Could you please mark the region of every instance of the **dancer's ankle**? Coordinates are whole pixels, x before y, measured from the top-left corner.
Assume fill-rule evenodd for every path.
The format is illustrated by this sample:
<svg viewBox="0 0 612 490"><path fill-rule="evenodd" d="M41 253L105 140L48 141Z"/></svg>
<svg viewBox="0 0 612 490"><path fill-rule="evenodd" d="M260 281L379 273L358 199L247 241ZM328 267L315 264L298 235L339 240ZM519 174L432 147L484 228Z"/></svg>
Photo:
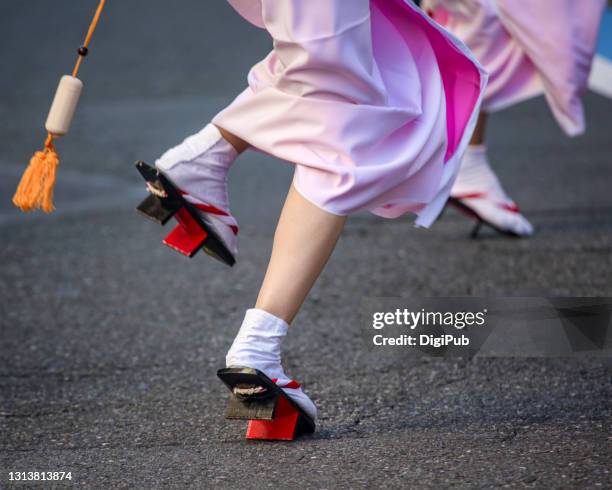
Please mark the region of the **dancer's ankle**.
<svg viewBox="0 0 612 490"><path fill-rule="evenodd" d="M280 354L281 342L287 332L288 324L281 319L267 312L257 308L248 309L240 329L226 357L226 367L238 366L253 367L261 370L275 378L280 370L281 373Z"/></svg>

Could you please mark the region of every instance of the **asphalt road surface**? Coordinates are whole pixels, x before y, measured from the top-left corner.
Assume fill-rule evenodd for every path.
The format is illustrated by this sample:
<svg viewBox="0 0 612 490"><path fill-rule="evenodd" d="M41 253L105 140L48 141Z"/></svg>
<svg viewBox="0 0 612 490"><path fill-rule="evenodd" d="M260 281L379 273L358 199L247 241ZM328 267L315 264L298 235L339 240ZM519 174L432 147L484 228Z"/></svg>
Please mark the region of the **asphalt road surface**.
<svg viewBox="0 0 612 490"><path fill-rule="evenodd" d="M244 424L223 420L226 392L215 375L239 326L244 310L252 305L267 262L275 223L291 178L292 165L253 152L243 156L231 172L232 209L241 224L239 263L232 271L204 256L188 260L159 244L164 232L133 211L145 191L131 163L138 158L152 161L167 148L200 128L244 87L246 71L271 48L266 34L243 21L222 0L169 2L136 0L109 3L81 74L86 87L71 133L58 145L62 156L54 215L22 215L11 207L10 198L29 155L42 144L44 119L59 76L69 71L95 2L4 0L0 6L0 130L0 238L0 489L19 485L8 481L10 471L71 471L73 485L91 488L177 488L494 487L611 487L611 366L608 359L477 358L470 361L383 354L368 347L360 334L359 305L365 296L612 296L612 166L611 145L612 101L589 93L586 98L589 133L573 140L563 137L540 98L493 116L490 129L491 156L503 182L537 228L535 238L515 241L489 234L478 241L467 238L472 222L450 210L429 230L415 230L409 217L388 221L365 214L352 217L330 263L298 317L284 346L286 370L301 381L319 407L318 432L293 443L245 443Z"/></svg>

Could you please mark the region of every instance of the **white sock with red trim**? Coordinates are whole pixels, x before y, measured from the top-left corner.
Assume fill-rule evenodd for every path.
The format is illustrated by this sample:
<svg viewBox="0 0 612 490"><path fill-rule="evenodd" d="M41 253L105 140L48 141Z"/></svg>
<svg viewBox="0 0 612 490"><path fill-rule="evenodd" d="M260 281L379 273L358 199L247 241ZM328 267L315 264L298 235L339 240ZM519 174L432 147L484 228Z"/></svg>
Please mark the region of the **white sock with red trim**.
<svg viewBox="0 0 612 490"><path fill-rule="evenodd" d="M221 213L205 212L206 220L211 222L235 257L237 250L237 235L238 225L236 219L230 214L227 186L227 178L229 170L238 155L234 147L223 138L217 127L210 123L199 132L185 139L181 144L168 150L156 161L155 166L186 194L186 201L196 204L212 206L219 209Z"/></svg>
<svg viewBox="0 0 612 490"><path fill-rule="evenodd" d="M497 177L489 165L486 145L470 145L465 152L457 178L451 191L451 196L459 200L485 220L505 231L509 231L521 236L528 236L533 234L533 227L527 219L522 215L514 202L504 191Z"/></svg>
<svg viewBox="0 0 612 490"><path fill-rule="evenodd" d="M288 329L288 324L283 320L263 310L254 308L247 311L239 332L226 356L226 367L248 367L258 369L276 382L285 392L295 402L314 420L317 412L316 407L312 401L295 382L285 375L281 363L280 353L282 340ZM285 386L297 385L295 388Z"/></svg>

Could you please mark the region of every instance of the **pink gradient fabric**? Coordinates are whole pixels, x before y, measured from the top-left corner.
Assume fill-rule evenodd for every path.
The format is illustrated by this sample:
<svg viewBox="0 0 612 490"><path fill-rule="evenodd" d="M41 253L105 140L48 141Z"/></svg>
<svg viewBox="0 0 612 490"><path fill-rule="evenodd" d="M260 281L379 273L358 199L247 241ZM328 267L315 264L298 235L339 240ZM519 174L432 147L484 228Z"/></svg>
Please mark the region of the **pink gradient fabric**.
<svg viewBox="0 0 612 490"><path fill-rule="evenodd" d="M252 23L266 29L273 39L273 49L266 58L252 68L248 77L248 88L213 119L214 123L244 139L256 149L296 164L294 184L299 192L316 205L334 214L344 215L367 210L390 219L411 211L417 215L417 226L429 226L443 208L458 170L460 158L472 132L486 84L486 75L463 44L406 0L231 0L231 4Z"/></svg>
<svg viewBox="0 0 612 490"><path fill-rule="evenodd" d="M594 54L600 21L606 0L425 0L424 8L433 12L435 19L464 41L489 73L489 80L482 108L488 112L494 112L534 96L544 94L555 117L562 129L571 136L582 133L585 128L584 114L581 97L586 87Z"/></svg>

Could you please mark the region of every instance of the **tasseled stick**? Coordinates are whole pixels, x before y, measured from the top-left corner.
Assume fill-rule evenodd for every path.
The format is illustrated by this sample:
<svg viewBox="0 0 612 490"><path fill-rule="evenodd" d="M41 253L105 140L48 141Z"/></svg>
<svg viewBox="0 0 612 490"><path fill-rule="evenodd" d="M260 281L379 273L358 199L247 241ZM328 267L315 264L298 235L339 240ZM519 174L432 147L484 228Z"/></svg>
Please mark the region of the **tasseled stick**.
<svg viewBox="0 0 612 490"><path fill-rule="evenodd" d="M37 151L31 159L29 164L24 173L13 198L12 202L23 211L30 211L36 209L42 209L45 213L49 213L55 209L53 203L53 192L56 179L56 174L59 163L59 157L53 144L53 136L49 134L45 143L45 147L43 151Z"/></svg>
<svg viewBox="0 0 612 490"><path fill-rule="evenodd" d="M78 56L72 74L63 76L58 87L45 124L48 134L43 150L35 153L24 173L12 200L13 204L25 212L41 208L45 213L50 213L55 209L53 203L53 194L59 158L53 143L55 137L62 136L68 132L78 101L83 85L77 75L83 59L88 53L88 48L104 7L106 0L99 0L98 6L91 22L83 44L78 50Z"/></svg>

